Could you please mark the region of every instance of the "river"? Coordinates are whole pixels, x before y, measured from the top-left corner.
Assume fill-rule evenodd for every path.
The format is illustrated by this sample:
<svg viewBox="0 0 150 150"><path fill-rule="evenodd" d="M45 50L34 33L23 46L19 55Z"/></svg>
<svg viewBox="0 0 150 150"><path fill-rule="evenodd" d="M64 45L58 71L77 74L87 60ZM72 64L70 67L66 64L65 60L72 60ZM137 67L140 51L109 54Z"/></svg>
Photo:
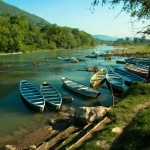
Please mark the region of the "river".
<svg viewBox="0 0 150 150"><path fill-rule="evenodd" d="M48 81L49 82L58 89L62 96L69 95L73 97L74 101L71 103L63 103L61 109L68 107L93 106L100 106L98 105L106 106L110 106L112 103L111 94L105 83L97 90L102 93L98 99L82 97L69 91L62 86L62 82L59 77L66 77L72 79L89 86L90 85L89 81L94 72L78 71L69 71L72 70L82 70L87 69L87 66L93 67L96 65L99 69L103 67L114 65L122 65L120 64L116 64L116 60L121 59L120 57L115 57L110 61L106 61L103 57L99 57L96 59L90 58L86 58L84 56L88 54L95 50L100 50L102 53L107 50L113 50L115 47L107 46L100 46L93 49L71 50L58 50L20 54L0 55L0 62L1 62L8 67L0 71L0 132L0 149L7 144L12 144L25 135L46 123L47 120L53 117L56 117L57 112L51 109L47 109L42 113L37 112L31 109L29 106L25 105L21 98L19 88L20 81L24 79L29 81L35 85L39 88L41 83L44 81ZM77 63L64 62L58 59L58 57L73 57L71 56L81 57L85 58L85 61L80 61ZM42 62L39 66L35 67L31 64L35 61L40 61Z"/></svg>

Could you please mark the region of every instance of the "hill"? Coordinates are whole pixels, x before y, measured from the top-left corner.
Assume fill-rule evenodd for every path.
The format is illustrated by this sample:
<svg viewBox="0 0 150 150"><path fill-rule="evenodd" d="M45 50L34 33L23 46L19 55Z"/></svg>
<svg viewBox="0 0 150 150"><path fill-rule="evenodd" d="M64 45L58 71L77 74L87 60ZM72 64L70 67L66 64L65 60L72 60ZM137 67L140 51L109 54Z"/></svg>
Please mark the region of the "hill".
<svg viewBox="0 0 150 150"><path fill-rule="evenodd" d="M40 18L40 17L33 14L31 14L16 7L6 3L1 0L0 1L0 15L8 15L10 14L14 16L25 16L29 22L31 22L35 24L36 25L43 25L50 24L50 23L42 18Z"/></svg>
<svg viewBox="0 0 150 150"><path fill-rule="evenodd" d="M99 35L92 35L92 37L103 40L108 41L115 41L119 38L118 37L114 37L105 35L101 35L97 34Z"/></svg>

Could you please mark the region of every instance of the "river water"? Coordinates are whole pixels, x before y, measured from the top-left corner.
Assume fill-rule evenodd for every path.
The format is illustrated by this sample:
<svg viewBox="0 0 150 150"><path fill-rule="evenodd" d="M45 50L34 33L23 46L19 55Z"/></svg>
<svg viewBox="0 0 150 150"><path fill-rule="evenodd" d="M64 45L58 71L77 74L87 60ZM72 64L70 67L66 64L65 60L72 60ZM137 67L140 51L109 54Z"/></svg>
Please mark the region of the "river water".
<svg viewBox="0 0 150 150"><path fill-rule="evenodd" d="M62 82L59 77L66 77L74 80L89 86L90 85L89 81L91 77L94 73L92 72L80 71L76 71L87 69L87 66L94 67L95 65L99 68L115 65L122 65L120 64L116 64L116 60L123 59L119 57L115 57L110 61L106 61L103 57L99 57L96 59L90 58L86 58L83 56L90 54L95 50L100 50L102 53L107 50L113 50L114 48L110 46L100 46L93 49L71 50L60 50L40 52L27 53L23 54L5 55L0 55L0 62L2 62L8 67L5 69L0 71L0 149L7 144L12 144L25 135L39 127L45 123L49 119L53 117L57 118L57 112L51 109L47 109L42 113L35 111L23 102L20 95L19 88L20 81L24 79L27 80L35 85L39 88L41 83L44 81L48 81L49 82L58 89L62 96L67 95L72 96L75 100L71 103L63 103L61 110L69 107L92 106L100 106L98 105L106 106L110 106L112 103L111 94L105 82L100 88L96 89L102 93L98 99L82 97L69 91L62 86ZM81 57L85 58L85 61L80 61L77 63L64 62L58 59L58 57L73 57L71 56ZM40 61L42 62L39 66L35 67L31 64L35 61ZM69 71L71 70L77 70L75 71Z"/></svg>

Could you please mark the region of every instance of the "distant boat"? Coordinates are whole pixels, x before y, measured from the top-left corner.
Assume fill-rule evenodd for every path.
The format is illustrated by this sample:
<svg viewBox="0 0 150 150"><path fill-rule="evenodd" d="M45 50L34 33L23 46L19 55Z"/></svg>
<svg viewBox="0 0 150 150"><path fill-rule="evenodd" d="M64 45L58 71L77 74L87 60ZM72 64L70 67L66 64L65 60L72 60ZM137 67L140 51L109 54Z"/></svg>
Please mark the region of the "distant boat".
<svg viewBox="0 0 150 150"><path fill-rule="evenodd" d="M71 61L71 59L67 57L58 57L59 60L67 61Z"/></svg>
<svg viewBox="0 0 150 150"><path fill-rule="evenodd" d="M132 73L120 68L116 68L116 67L113 69L114 71L115 72L122 76L122 77L127 85L130 85L135 82L145 82L147 81L143 78L133 73Z"/></svg>
<svg viewBox="0 0 150 150"><path fill-rule="evenodd" d="M93 54L91 55L87 55L84 57L91 58L97 58L99 56L97 54Z"/></svg>
<svg viewBox="0 0 150 150"><path fill-rule="evenodd" d="M45 111L44 110L45 105L45 101L43 96L39 89L35 86L26 80L22 80L20 83L20 91L21 95L26 102L31 106L41 112Z"/></svg>
<svg viewBox="0 0 150 150"><path fill-rule="evenodd" d="M108 71L104 68L101 69L91 77L90 82L91 87L93 87L95 89L99 87L99 85L101 85L105 79L106 75L106 71Z"/></svg>
<svg viewBox="0 0 150 150"><path fill-rule="evenodd" d="M106 82L109 87L111 86L113 88L118 91L122 92L124 89L124 81L122 77L118 74L111 70L107 70L106 77Z"/></svg>
<svg viewBox="0 0 150 150"><path fill-rule="evenodd" d="M125 65L124 68L130 72L131 72L140 76L144 78L148 77L148 70L146 69L144 69L138 66L129 64L127 65Z"/></svg>
<svg viewBox="0 0 150 150"><path fill-rule="evenodd" d="M70 59L72 63L77 63L78 61L78 59L74 57L71 57Z"/></svg>
<svg viewBox="0 0 150 150"><path fill-rule="evenodd" d="M124 61L118 60L115 62L121 64L126 64L128 62Z"/></svg>
<svg viewBox="0 0 150 150"><path fill-rule="evenodd" d="M93 51L90 53L94 54L99 55L100 51Z"/></svg>
<svg viewBox="0 0 150 150"><path fill-rule="evenodd" d="M61 77L61 79L66 87L76 93L78 93L85 96L90 97L92 97L97 98L101 93L96 90L95 90L92 88L77 82L67 78L63 77Z"/></svg>
<svg viewBox="0 0 150 150"><path fill-rule="evenodd" d="M59 110L62 104L62 98L60 94L56 88L49 83L47 82L43 82L40 87L41 92L43 95L46 102L46 104L47 106L52 108L56 110Z"/></svg>

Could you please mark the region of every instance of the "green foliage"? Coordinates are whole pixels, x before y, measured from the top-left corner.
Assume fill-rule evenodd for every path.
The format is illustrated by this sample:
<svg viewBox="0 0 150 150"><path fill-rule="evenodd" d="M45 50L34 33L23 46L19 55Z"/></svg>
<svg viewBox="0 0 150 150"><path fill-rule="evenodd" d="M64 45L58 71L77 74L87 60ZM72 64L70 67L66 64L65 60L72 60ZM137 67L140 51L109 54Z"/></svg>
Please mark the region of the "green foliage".
<svg viewBox="0 0 150 150"><path fill-rule="evenodd" d="M150 1L148 0L105 0L99 1L101 0L93 0L92 4L93 10L96 5L99 5L100 1L102 5L104 5L108 3L111 4L111 5L113 9L118 5L120 5L121 2L123 4L122 9L121 11L125 11L125 12L130 14L131 17L135 17L136 20L134 21L138 22L139 20L143 22L144 24L146 20L147 21L150 20ZM150 32L150 24L148 23L149 24L145 26L139 31L137 32L139 33L148 34L149 36Z"/></svg>
<svg viewBox="0 0 150 150"><path fill-rule="evenodd" d="M36 50L41 49L52 49L50 50L59 49L65 49L84 48L91 47L95 46L95 39L90 35L83 31L79 31L78 29L74 29L66 27L60 27L55 24L51 24L39 17L28 13L8 4L7 4L0 0L0 52L17 52L21 51L23 52Z"/></svg>
<svg viewBox="0 0 150 150"><path fill-rule="evenodd" d="M112 122L108 125L100 132L96 135L89 141L82 145L80 149L85 149L92 148L92 146L95 150L104 149L110 149L114 150L123 149L132 150L145 149L149 149L150 147L150 117L150 106L148 105L150 96L150 84L142 83L135 83L130 87L126 93L124 98L115 105L113 109L108 115L108 117L112 119ZM112 129L116 127L124 127L121 135L116 133L112 133ZM105 144L98 144L98 142L103 142L104 140ZM141 109L145 104L146 109ZM107 144L108 148L105 148L106 144Z"/></svg>
<svg viewBox="0 0 150 150"><path fill-rule="evenodd" d="M26 21L26 18L22 17L15 16L11 16L5 17L7 16L1 16L1 17L3 21L0 22L0 52L16 52L23 51L23 52L41 49L52 49L50 50L57 49L72 49L76 48L93 47L95 44L94 38L90 35L85 32L70 28L66 27L60 27L55 24L51 25L51 24L40 27Z"/></svg>
<svg viewBox="0 0 150 150"><path fill-rule="evenodd" d="M24 20L28 21L26 22L31 22L36 25L40 26L48 24L50 24L50 23L43 19L33 14L31 14L20 9L14 6L7 4L1 0L0 1L0 15L7 16L11 16L9 15L14 16L18 16L24 18ZM1 19L0 22L2 21Z"/></svg>
<svg viewBox="0 0 150 150"><path fill-rule="evenodd" d="M122 45L148 45L150 42L150 41L148 38L147 40L145 36L140 37L142 38L135 37L132 41L129 37L126 37L126 39L121 38L116 40L114 43L115 46Z"/></svg>
<svg viewBox="0 0 150 150"><path fill-rule="evenodd" d="M139 112L135 118L125 129L125 134L122 135L121 140L122 141L118 141L117 144L113 144L111 149L129 149L134 150L150 148L149 138L150 138L150 107L149 107L145 109L144 109Z"/></svg>

